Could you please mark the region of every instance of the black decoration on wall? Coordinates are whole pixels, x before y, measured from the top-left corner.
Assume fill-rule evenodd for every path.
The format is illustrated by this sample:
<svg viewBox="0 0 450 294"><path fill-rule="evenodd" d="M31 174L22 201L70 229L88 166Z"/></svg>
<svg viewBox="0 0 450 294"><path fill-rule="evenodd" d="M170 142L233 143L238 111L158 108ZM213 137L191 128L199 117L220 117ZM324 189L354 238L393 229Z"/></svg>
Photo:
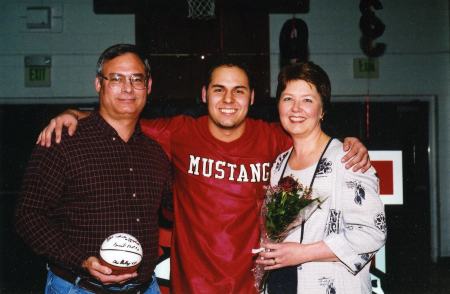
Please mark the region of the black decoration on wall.
<svg viewBox="0 0 450 294"><path fill-rule="evenodd" d="M281 62L281 67L287 64L296 62L307 61L309 56L308 47L308 29L307 24L302 20L294 17L286 21L283 26L280 33L279 42Z"/></svg>
<svg viewBox="0 0 450 294"><path fill-rule="evenodd" d="M378 0L361 0L360 3L359 8L362 14L359 22L359 26L362 33L362 36L360 40L360 46L365 55L369 57L378 57L384 54L386 47L386 43L381 43L375 42L375 39L381 37L385 30L385 24L377 17L372 9L379 10L383 8L382 3Z"/></svg>

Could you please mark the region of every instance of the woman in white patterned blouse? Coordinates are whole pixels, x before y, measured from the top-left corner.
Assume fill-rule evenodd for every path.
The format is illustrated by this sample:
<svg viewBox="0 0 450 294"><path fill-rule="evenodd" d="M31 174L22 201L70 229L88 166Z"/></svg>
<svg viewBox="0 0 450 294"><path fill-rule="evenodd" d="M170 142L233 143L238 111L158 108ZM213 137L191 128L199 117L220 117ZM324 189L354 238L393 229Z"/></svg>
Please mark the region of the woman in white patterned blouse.
<svg viewBox="0 0 450 294"><path fill-rule="evenodd" d="M383 205L379 197L378 179L373 167L364 173L347 170L341 162L343 153L342 142L331 138L322 131L321 124L330 101L331 89L329 78L324 70L312 62L287 65L279 74L277 91L278 107L281 124L293 139L293 147L278 156L271 172L271 185L276 185L281 177L292 176L304 185L308 186L312 183L313 194L327 199L303 225L294 230L282 243L264 243L266 250L260 254L257 263L265 265L265 270L271 270L268 286L269 293L288 293L288 289L282 288L290 284L297 274L297 285L293 284L294 293L321 293L326 294L371 293L371 284L369 270L371 258L385 244L386 232L386 225ZM289 275L289 271L294 273L294 278Z"/></svg>

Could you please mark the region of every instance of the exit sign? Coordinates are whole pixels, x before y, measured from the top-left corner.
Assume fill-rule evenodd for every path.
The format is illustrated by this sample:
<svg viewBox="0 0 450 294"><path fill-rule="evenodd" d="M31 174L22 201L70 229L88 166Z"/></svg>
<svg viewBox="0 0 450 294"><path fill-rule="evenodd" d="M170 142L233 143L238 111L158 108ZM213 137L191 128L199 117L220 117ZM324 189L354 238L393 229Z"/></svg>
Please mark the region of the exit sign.
<svg viewBox="0 0 450 294"><path fill-rule="evenodd" d="M353 61L353 70L354 78L358 78L375 79L379 77L379 64L378 59L374 58L355 58Z"/></svg>
<svg viewBox="0 0 450 294"><path fill-rule="evenodd" d="M25 71L25 86L28 87L50 87L51 85L50 74L50 67L38 66L30 66L32 67L27 67Z"/></svg>
<svg viewBox="0 0 450 294"><path fill-rule="evenodd" d="M24 79L25 83L25 87L51 87L51 58L48 56L26 56L25 59L25 75Z"/></svg>

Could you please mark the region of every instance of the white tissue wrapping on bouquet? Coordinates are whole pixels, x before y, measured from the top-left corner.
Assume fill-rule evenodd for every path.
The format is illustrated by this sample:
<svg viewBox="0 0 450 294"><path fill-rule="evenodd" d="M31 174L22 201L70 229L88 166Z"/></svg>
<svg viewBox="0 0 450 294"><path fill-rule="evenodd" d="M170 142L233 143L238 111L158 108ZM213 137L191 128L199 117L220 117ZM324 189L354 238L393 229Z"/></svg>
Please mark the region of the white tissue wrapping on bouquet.
<svg viewBox="0 0 450 294"><path fill-rule="evenodd" d="M317 201L312 202L308 205L302 209L300 211L295 221L294 221L289 225L285 228L284 232L283 232L279 235L283 235L283 240L295 229L304 222L306 222L311 216L328 198L329 197L325 197L317 196L313 199L317 199Z"/></svg>
<svg viewBox="0 0 450 294"><path fill-rule="evenodd" d="M251 250L252 254L258 254L266 250L266 248L260 247L261 248L256 248Z"/></svg>

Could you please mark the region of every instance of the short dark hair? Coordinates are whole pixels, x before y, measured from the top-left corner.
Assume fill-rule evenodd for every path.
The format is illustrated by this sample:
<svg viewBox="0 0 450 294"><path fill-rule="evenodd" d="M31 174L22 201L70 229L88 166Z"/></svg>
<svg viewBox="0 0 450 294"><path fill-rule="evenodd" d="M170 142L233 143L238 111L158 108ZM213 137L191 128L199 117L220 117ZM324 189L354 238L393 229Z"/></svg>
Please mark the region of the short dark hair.
<svg viewBox="0 0 450 294"><path fill-rule="evenodd" d="M286 66L282 68L278 76L278 83L276 93L276 97L279 101L282 92L284 91L289 81L302 80L315 86L321 98L324 112L328 110L330 105L331 93L331 85L330 80L327 74L321 67L314 63L310 61L306 62L303 62L291 64Z"/></svg>
<svg viewBox="0 0 450 294"><path fill-rule="evenodd" d="M251 90L253 90L253 83L252 76L248 67L246 63L237 61L237 60L227 57L221 57L219 58L214 60L210 63L209 68L204 78L204 84L203 84L207 89L211 81L213 72L218 68L223 67L235 67L240 69L244 72L247 77L249 84L250 91Z"/></svg>
<svg viewBox="0 0 450 294"><path fill-rule="evenodd" d="M129 53L135 54L141 60L145 67L146 75L147 77L151 77L151 70L149 60L145 54L135 45L131 44L116 44L103 51L98 60L96 70L96 75L101 75L103 68L105 62L113 59L119 56Z"/></svg>

